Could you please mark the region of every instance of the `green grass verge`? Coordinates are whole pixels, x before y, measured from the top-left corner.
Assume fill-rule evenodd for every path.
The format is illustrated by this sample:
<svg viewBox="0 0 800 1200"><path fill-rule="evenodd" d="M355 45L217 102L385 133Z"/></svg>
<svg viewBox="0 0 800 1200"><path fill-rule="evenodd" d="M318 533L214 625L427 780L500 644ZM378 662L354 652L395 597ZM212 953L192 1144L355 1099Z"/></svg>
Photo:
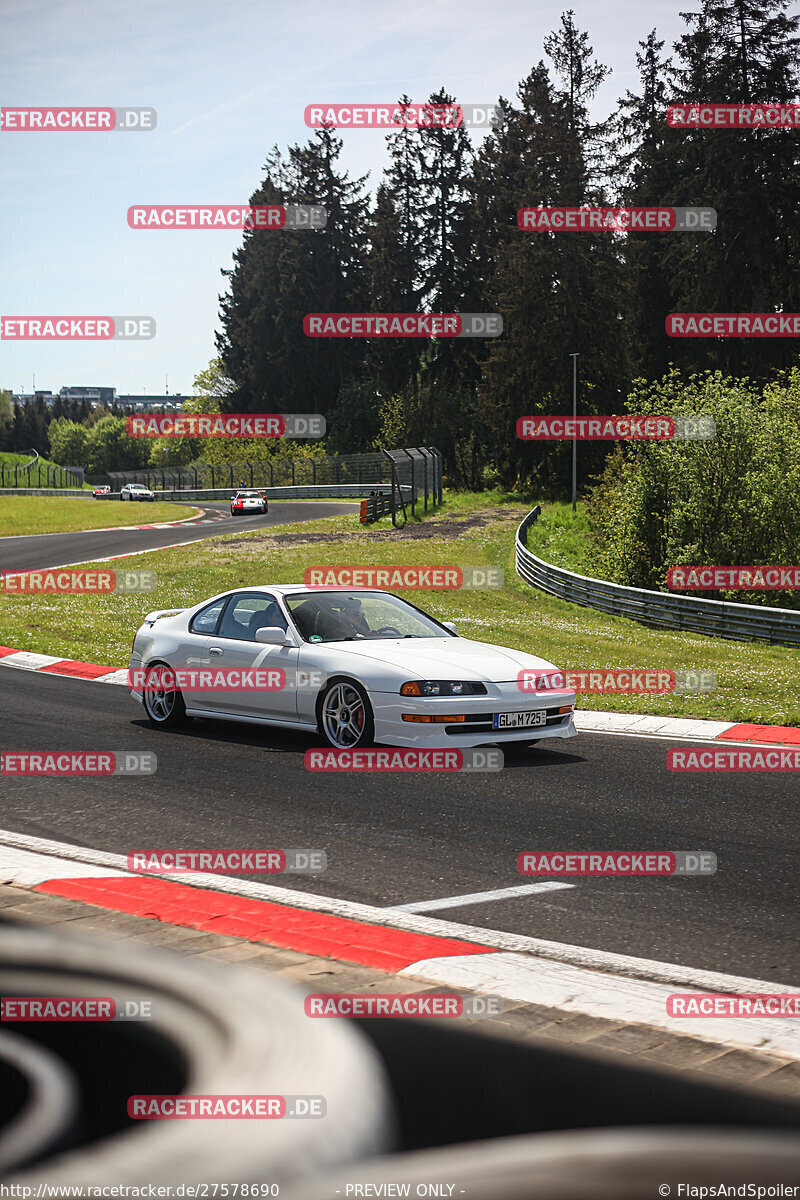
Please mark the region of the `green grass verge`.
<svg viewBox="0 0 800 1200"><path fill-rule="evenodd" d="M579 501L574 515L570 503L547 503L541 504L542 511L536 522L529 529L527 544L531 553L553 565L595 578L604 578L596 546L593 540L585 506Z"/></svg>
<svg viewBox="0 0 800 1200"><path fill-rule="evenodd" d="M83 531L118 526L140 525L158 521L182 520L191 516L198 510L167 502L141 502L89 501L75 497L33 497L5 496L0 489L0 536L25 536L30 534Z"/></svg>
<svg viewBox="0 0 800 1200"><path fill-rule="evenodd" d="M716 670L719 684L717 691L703 696L666 696L582 695L578 701L581 708L800 726L800 650L653 630L553 598L525 584L514 572L514 532L529 506L495 493L446 497L445 508L396 532L387 519L369 527L360 526L353 514L220 537L124 560L126 569L146 568L158 574L158 591L147 595L43 596L5 597L0 622L0 641L12 647L126 667L133 635L145 612L155 608L193 605L208 596L236 586L302 582L306 568L321 565L491 565L503 569L506 583L500 590L406 593L408 598L441 619L455 619L463 636L511 646L546 658L562 668L621 667Z"/></svg>

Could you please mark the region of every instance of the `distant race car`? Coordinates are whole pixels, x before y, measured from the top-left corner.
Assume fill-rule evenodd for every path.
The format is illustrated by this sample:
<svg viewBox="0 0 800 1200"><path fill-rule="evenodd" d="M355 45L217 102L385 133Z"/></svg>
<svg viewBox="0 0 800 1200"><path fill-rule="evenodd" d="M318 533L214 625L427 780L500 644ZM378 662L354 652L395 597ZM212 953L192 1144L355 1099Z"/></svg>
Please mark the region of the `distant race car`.
<svg viewBox="0 0 800 1200"><path fill-rule="evenodd" d="M268 502L265 494L257 490L252 489L248 490L239 490L231 500L230 509L232 516L250 513L260 513L264 514L268 512Z"/></svg>
<svg viewBox="0 0 800 1200"><path fill-rule="evenodd" d="M121 490L120 499L124 501L155 501L155 493L151 490L140 484L127 484Z"/></svg>
<svg viewBox="0 0 800 1200"><path fill-rule="evenodd" d="M100 486L93 487L92 492L93 498L101 495L109 494L111 490L110 485L102 485Z"/></svg>
<svg viewBox="0 0 800 1200"><path fill-rule="evenodd" d="M293 727L320 734L332 748L350 749L376 743L404 747L469 747L575 736L575 691L561 685L555 690L521 690L519 672L558 673L553 664L529 653L456 636L455 625L438 621L404 599L376 589L315 589L300 585L264 586L235 589L203 601L190 608L150 612L134 637L130 661L131 694L142 704L152 725L159 727L178 725L188 716ZM207 682L221 667L239 677L282 671L284 686L213 687Z"/></svg>

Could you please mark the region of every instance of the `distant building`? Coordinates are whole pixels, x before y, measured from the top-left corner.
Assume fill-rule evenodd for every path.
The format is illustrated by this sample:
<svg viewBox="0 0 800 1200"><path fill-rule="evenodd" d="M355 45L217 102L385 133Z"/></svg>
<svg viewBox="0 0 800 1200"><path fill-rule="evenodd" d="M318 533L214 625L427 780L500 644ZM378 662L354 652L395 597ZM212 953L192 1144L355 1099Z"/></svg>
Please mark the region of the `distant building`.
<svg viewBox="0 0 800 1200"><path fill-rule="evenodd" d="M109 387L72 386L60 388L59 394L62 399L79 401L86 400L94 407L99 404L110 407L114 402L116 395L116 389Z"/></svg>
<svg viewBox="0 0 800 1200"><path fill-rule="evenodd" d="M191 397L174 394L157 396L153 395L118 395L115 400L118 405L140 411L147 411L155 409L163 409L167 411L182 411L185 403Z"/></svg>
<svg viewBox="0 0 800 1200"><path fill-rule="evenodd" d="M57 397L50 391L37 390L36 392L28 393L12 393L12 403L23 404L27 402L32 402L38 399L42 399L49 406L53 404Z"/></svg>
<svg viewBox="0 0 800 1200"><path fill-rule="evenodd" d="M20 404L42 398L49 407L59 398L65 401L86 401L94 408L99 406L110 407L116 405L136 411L151 411L156 409L168 411L182 411L186 402L190 397L175 394L171 395L117 395L116 389L111 387L89 386L64 386L55 394L50 391L38 391L30 393L12 394L12 402Z"/></svg>

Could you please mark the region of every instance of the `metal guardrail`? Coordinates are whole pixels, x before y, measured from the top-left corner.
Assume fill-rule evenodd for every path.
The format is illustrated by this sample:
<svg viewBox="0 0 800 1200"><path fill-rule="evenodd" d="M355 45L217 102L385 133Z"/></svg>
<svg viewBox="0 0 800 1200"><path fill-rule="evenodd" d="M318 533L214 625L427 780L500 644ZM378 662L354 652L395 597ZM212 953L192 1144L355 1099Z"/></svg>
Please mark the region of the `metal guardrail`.
<svg viewBox="0 0 800 1200"><path fill-rule="evenodd" d="M340 485L315 485L260 488L256 490L266 493L268 500L314 499L358 499L375 491L375 486L339 484ZM234 487L217 489L153 489L157 501L201 501L228 502L240 489ZM93 498L99 500L120 500L120 491L99 494ZM382 486L387 496L391 490L388 484Z"/></svg>
<svg viewBox="0 0 800 1200"><path fill-rule="evenodd" d="M0 489L0 496L45 496L52 497L93 498L91 489L47 488L18 488L9 487Z"/></svg>
<svg viewBox="0 0 800 1200"><path fill-rule="evenodd" d="M623 616L650 627L688 631L721 638L744 641L753 640L792 646L800 645L800 611L697 598L636 588L587 577L547 563L533 555L527 548L527 531L541 513L541 507L537 505L520 524L516 533L515 558L517 572L527 583L559 598L617 616Z"/></svg>

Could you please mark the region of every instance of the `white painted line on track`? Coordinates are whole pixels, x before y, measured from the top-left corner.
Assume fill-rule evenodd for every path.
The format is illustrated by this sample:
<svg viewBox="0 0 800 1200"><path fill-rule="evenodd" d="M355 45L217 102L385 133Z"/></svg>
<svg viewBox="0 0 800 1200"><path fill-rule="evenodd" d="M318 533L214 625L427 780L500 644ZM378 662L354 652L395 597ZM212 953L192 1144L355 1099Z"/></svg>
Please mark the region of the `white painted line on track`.
<svg viewBox="0 0 800 1200"><path fill-rule="evenodd" d="M696 968L577 946L409 913L267 884L262 884L227 876L195 873L159 873L150 877L325 913L368 923L463 940L504 951L535 955L538 959L565 963L594 971L653 981L670 985L729 994L747 994L756 992L795 991L791 986ZM0 846L48 856L51 864L47 878L75 877L73 862L111 868L105 875L130 874L125 856L0 829ZM6 854L5 861L11 862L13 856Z"/></svg>
<svg viewBox="0 0 800 1200"><path fill-rule="evenodd" d="M494 890L417 902L392 907L394 912L418 913L506 899L552 891L576 888L576 884L554 881L514 886Z"/></svg>
<svg viewBox="0 0 800 1200"><path fill-rule="evenodd" d="M13 882L21 886L36 886L54 878L103 878L117 876L125 876L127 872L112 869L106 866L97 866L75 861L66 861L58 864L58 870L55 876L53 870L54 859L48 855L0 846L0 882L5 883Z"/></svg>
<svg viewBox="0 0 800 1200"><path fill-rule="evenodd" d="M667 1013L666 999L675 989L668 984L610 975L565 963L547 962L512 953L451 956L424 960L400 970L399 975L412 976L440 985L501 995L507 1000L538 1005L619 1022L643 1024L716 1043L800 1058L800 1026L790 1018L672 1018ZM766 989L771 993L798 992L771 984Z"/></svg>

